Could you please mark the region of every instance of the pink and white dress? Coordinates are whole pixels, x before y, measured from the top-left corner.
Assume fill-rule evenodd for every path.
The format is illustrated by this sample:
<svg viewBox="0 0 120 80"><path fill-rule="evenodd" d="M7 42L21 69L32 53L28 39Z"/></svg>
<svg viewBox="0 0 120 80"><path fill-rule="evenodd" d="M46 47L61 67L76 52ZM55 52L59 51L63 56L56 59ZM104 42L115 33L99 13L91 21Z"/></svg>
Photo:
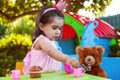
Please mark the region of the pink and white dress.
<svg viewBox="0 0 120 80"><path fill-rule="evenodd" d="M33 47L36 42L41 38L44 37L49 40L50 42L53 46L54 47L57 49L57 47L55 43L55 41L51 41L49 39L42 35L41 35L37 38L36 39L32 46L31 51L28 52L23 61L24 61L24 66L23 70L24 74L28 74L29 72L29 68L32 66L40 66L42 69L41 73L42 72L57 72L62 70L62 66L61 62L58 61L52 58L46 53L40 50L37 50Z"/></svg>

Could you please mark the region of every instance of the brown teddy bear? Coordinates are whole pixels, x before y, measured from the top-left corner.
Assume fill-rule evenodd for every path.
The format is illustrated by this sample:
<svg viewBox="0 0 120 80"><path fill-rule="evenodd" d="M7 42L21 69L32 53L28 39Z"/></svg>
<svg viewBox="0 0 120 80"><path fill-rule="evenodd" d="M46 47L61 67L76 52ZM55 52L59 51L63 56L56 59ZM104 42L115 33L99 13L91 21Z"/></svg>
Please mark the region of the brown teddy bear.
<svg viewBox="0 0 120 80"><path fill-rule="evenodd" d="M97 76L103 77L107 78L106 72L102 69L100 65L102 60L102 55L104 51L104 48L101 46L87 47L85 48L81 46L77 46L76 48L76 52L79 58L80 63L83 68L85 69L85 73L91 74Z"/></svg>

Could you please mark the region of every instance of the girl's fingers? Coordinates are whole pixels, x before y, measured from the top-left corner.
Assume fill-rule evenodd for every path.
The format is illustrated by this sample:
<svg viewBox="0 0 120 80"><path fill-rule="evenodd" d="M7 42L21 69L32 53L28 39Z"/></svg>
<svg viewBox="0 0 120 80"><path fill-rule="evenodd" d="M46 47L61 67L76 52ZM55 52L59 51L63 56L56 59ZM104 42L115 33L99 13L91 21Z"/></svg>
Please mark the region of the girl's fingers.
<svg viewBox="0 0 120 80"><path fill-rule="evenodd" d="M78 61L75 59L73 59L72 64L74 68L77 68L78 66Z"/></svg>

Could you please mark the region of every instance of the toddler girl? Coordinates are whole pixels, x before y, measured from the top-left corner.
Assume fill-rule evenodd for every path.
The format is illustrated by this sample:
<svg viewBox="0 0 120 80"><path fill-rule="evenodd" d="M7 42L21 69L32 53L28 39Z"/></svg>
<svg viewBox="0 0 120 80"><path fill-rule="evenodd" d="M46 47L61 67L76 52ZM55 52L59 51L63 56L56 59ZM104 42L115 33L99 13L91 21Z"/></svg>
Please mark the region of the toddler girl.
<svg viewBox="0 0 120 80"><path fill-rule="evenodd" d="M37 17L36 18L36 23L35 28L33 32L33 44L31 50L26 56L24 59L25 67L24 65L24 70L23 70L25 74L28 74L29 70L29 68L30 68L34 66L40 66L41 68L41 72L54 72L61 71L62 67L61 61L62 62L63 62L67 63L73 67L75 68L78 67L78 61L74 58L72 58L58 50L56 45L55 44L55 40L59 38L60 38L62 27L64 23L64 17L63 13L58 9L60 8L52 7L47 7L49 6L42 8L38 13Z"/></svg>

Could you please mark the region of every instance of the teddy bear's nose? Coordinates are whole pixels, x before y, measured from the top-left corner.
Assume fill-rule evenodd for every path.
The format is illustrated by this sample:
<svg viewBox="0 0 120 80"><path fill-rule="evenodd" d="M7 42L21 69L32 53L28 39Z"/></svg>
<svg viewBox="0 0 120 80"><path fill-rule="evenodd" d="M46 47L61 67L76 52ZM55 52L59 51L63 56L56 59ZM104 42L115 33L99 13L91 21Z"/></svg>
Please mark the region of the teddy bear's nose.
<svg viewBox="0 0 120 80"><path fill-rule="evenodd" d="M95 60L93 56L87 56L85 59L85 63L88 64L89 64L93 65L95 62Z"/></svg>
<svg viewBox="0 0 120 80"><path fill-rule="evenodd" d="M87 61L91 61L91 58L88 58Z"/></svg>

